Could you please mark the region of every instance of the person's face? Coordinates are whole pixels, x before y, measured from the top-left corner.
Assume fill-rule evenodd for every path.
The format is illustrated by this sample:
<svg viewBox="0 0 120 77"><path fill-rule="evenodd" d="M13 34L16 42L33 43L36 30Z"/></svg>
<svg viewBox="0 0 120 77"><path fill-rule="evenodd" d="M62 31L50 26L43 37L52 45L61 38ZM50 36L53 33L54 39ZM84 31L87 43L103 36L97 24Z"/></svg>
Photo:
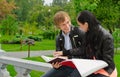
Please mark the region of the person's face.
<svg viewBox="0 0 120 77"><path fill-rule="evenodd" d="M60 23L59 25L59 29L61 29L65 34L69 32L70 32L70 27L71 23L69 19L66 17L64 22Z"/></svg>
<svg viewBox="0 0 120 77"><path fill-rule="evenodd" d="M85 32L89 31L88 30L88 23L86 22L83 24L77 21L78 24L80 29Z"/></svg>

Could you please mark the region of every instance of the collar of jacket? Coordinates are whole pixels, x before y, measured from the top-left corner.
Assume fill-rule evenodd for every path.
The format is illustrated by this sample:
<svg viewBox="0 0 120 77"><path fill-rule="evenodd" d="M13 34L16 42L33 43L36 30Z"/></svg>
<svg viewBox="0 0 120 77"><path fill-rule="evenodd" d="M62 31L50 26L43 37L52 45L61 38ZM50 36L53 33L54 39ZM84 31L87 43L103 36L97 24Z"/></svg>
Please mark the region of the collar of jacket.
<svg viewBox="0 0 120 77"><path fill-rule="evenodd" d="M74 29L74 26L71 25L70 30L69 36ZM62 30L60 30L60 36L64 36L62 34Z"/></svg>

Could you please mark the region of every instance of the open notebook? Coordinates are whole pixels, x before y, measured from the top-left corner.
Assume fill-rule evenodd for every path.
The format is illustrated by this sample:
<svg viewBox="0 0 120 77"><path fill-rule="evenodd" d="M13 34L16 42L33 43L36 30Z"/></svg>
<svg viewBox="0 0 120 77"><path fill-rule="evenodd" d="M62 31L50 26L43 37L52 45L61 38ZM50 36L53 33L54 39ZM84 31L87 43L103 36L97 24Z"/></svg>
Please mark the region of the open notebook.
<svg viewBox="0 0 120 77"><path fill-rule="evenodd" d="M107 63L101 60L97 60L85 59L68 59L58 58L60 57L56 58L45 56L41 56L45 61L49 63L56 62L61 62L61 64L65 66L69 66L73 68L76 68L79 72L82 77L85 77L99 70L99 69L107 67L109 65Z"/></svg>

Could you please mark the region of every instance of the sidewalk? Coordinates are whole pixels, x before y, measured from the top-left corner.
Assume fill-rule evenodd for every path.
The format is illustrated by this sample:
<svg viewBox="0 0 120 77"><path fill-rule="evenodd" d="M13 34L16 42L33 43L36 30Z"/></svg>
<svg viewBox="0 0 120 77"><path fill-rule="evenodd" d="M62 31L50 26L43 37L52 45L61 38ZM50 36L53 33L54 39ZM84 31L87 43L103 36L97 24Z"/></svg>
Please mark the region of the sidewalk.
<svg viewBox="0 0 120 77"><path fill-rule="evenodd" d="M17 52L7 52L5 53L7 56L19 58L24 58L28 57L28 51L21 51ZM30 57L38 56L45 55L52 55L54 51L55 50L43 50L39 51L30 51ZM117 49L120 50L120 48Z"/></svg>
<svg viewBox="0 0 120 77"><path fill-rule="evenodd" d="M5 55L11 57L20 58L24 58L28 57L28 51L21 51L17 52L5 52ZM51 54L55 51L53 50L44 50L42 51L30 51L30 57L38 56L45 55L53 55Z"/></svg>

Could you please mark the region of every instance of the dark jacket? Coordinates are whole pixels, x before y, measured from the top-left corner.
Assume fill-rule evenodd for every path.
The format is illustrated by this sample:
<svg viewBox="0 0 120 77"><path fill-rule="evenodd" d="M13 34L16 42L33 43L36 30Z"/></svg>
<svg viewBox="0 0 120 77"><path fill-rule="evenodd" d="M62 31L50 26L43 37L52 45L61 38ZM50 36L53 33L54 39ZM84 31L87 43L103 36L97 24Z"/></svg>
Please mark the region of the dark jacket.
<svg viewBox="0 0 120 77"><path fill-rule="evenodd" d="M96 32L90 35L92 38L86 37L87 41L86 46L86 58L92 58L93 56L97 59L102 60L108 63L108 67L105 68L105 69L110 75L112 73L115 68L115 65L113 60L114 52L114 45L112 35L100 26L99 26ZM88 41L89 39L89 43Z"/></svg>
<svg viewBox="0 0 120 77"><path fill-rule="evenodd" d="M82 51L84 51L84 47L83 47L85 44L83 40L85 40L84 36L85 34L85 33L81 31L78 27L75 27L71 26L71 30L69 36L71 41L72 47L72 49L68 50L67 51L64 47L64 42L65 44L64 40L64 36L62 35L62 31L60 31L60 32L56 39L56 51L63 51L63 55L66 56L68 56L68 58L81 58L83 56L84 52Z"/></svg>

